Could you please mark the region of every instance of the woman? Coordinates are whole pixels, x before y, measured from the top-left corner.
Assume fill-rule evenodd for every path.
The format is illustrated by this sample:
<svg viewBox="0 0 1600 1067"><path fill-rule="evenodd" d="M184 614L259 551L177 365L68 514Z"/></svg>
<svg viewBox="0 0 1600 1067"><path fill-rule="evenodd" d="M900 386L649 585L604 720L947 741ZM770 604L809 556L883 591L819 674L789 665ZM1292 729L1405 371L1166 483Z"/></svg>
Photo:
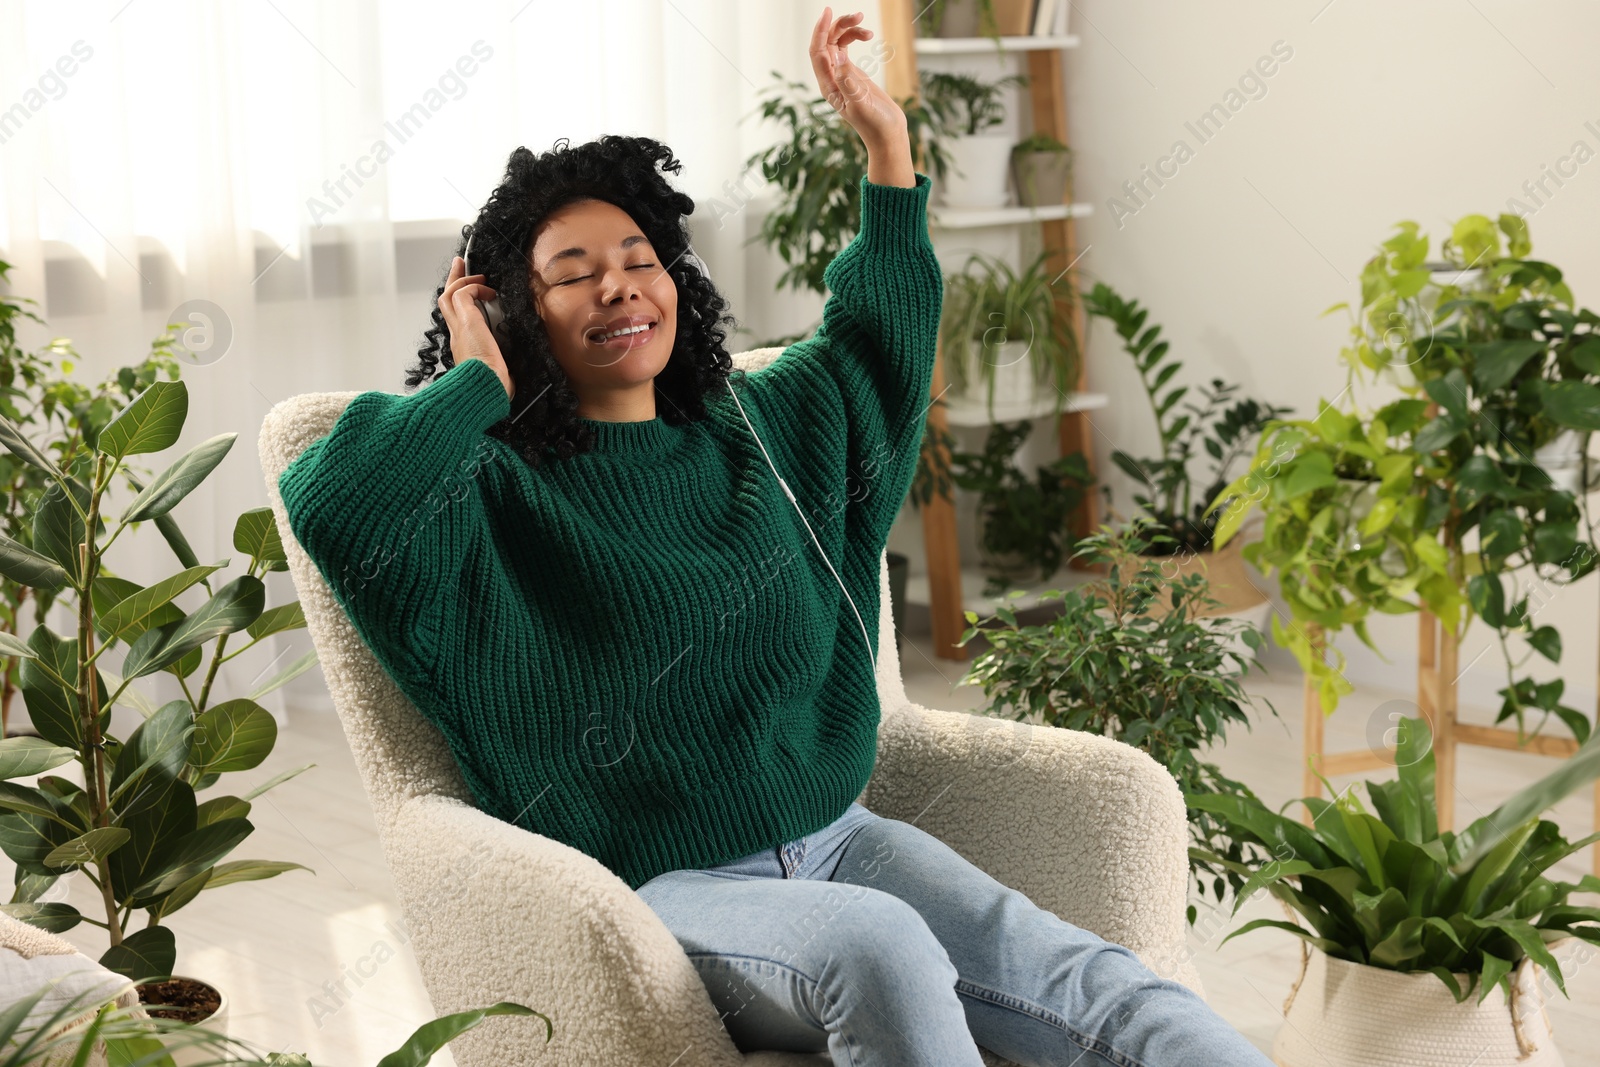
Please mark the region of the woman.
<svg viewBox="0 0 1600 1067"><path fill-rule="evenodd" d="M874 671L881 552L916 468L944 283L927 232L928 177L913 170L904 112L847 58L846 45L872 36L854 16L823 11L810 50L819 86L868 148L859 233L830 265L822 328L758 373L731 373L721 296L689 260L685 217L694 206L657 172L679 167L656 141L613 137L536 157L520 147L471 232L475 275L454 258L412 384L447 367L420 393L361 393L279 480L293 530L384 667L447 740L481 809L589 854L626 881L679 938L741 1049L829 1050L836 1065L980 1065L979 1044L1021 1064L1268 1064L1267 1060L1184 986L1158 978L1130 952L1041 910L912 824L877 817L857 802L873 769L879 716ZM476 302L500 299L506 320L498 338Z"/></svg>

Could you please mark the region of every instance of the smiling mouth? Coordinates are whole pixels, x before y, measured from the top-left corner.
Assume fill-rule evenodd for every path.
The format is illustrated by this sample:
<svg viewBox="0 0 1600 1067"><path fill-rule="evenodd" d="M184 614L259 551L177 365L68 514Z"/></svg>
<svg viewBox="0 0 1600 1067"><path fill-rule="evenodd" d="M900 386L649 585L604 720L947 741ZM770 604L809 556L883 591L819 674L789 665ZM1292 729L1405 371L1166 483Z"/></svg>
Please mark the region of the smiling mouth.
<svg viewBox="0 0 1600 1067"><path fill-rule="evenodd" d="M603 329L596 329L587 336L587 340L592 344L603 347L629 348L648 343L656 334L660 322L653 322L645 329L608 337Z"/></svg>

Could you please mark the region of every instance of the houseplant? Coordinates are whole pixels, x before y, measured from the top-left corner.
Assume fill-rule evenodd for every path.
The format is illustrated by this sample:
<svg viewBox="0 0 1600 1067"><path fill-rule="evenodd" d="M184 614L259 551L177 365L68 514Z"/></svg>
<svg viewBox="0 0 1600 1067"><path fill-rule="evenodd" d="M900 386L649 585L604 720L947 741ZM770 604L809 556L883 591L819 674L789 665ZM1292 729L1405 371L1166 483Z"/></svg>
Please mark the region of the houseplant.
<svg viewBox="0 0 1600 1067"><path fill-rule="evenodd" d="M1507 670L1498 722L1514 718L1522 735L1528 710L1542 712L1539 728L1554 715L1582 742L1591 729L1585 715L1561 703L1562 682L1537 683L1519 671L1533 653L1559 663L1562 635L1552 626L1534 624L1538 603L1551 587L1569 585L1594 570L1597 556L1595 532L1585 500L1579 502L1584 437L1600 424L1600 315L1577 306L1559 268L1528 257L1533 245L1524 218L1467 215L1456 221L1436 263L1428 262L1429 238L1412 222L1403 222L1363 269L1361 306L1352 316L1352 344L1343 351L1353 377L1364 370L1384 371L1409 395L1427 406L1427 416L1411 436L1430 525L1437 525L1450 579L1461 592L1466 608L1456 633L1478 618L1495 633ZM1567 465L1547 469L1551 455L1566 455ZM1512 644L1528 648L1519 660Z"/></svg>
<svg viewBox="0 0 1600 1067"><path fill-rule="evenodd" d="M20 684L37 737L0 740L0 847L17 866L17 887L5 912L56 933L85 921L108 931L101 964L140 983L141 996L172 971L176 952L173 931L164 921L204 890L306 868L302 864L263 860L220 861L251 833L250 800L306 768L291 769L241 796L196 797L227 773L258 767L276 743L276 721L256 700L315 664L314 650L244 696L213 704L213 687L219 665L275 634L306 625L298 602L267 609L262 574L288 567L270 508L254 509L238 517L233 546L251 560L247 572L214 591L210 577L229 562L201 566L170 512L224 459L237 434L225 433L196 445L146 485L125 473L127 457L164 451L177 441L187 414L187 386L177 380L152 383L102 430L70 422L75 439L58 460L0 416L0 441L12 454L45 473L50 483L35 514L31 547L0 535L0 573L36 591L73 596L78 635L65 639L41 624L26 639L0 633L0 654L21 660ZM185 569L145 588L105 571L101 558L124 530L153 521ZM61 878L76 871L94 885L106 911L102 920L40 896ZM176 677L186 696L158 707L131 683L163 669ZM137 490L106 539L108 491L121 473ZM123 741L111 734L113 705L120 703L137 710L143 719ZM210 595L190 613L177 607L176 598L198 584ZM101 666L107 648L124 646L120 677ZM75 762L82 783L44 772ZM214 643L211 664L189 689L207 643ZM224 657L230 637L242 631L250 640ZM148 924L131 931L130 920L134 911L145 911ZM15 781L40 774L35 785Z"/></svg>
<svg viewBox="0 0 1600 1067"><path fill-rule="evenodd" d="M1008 200L1007 178L1012 140L1010 133L987 132L1003 123L1005 115L1001 92L1006 88L1028 84L1027 75L1011 74L990 83L966 74L932 71L921 76L928 107L953 128L947 146L954 174L946 175L937 190L946 206L964 208L989 208L1005 206Z"/></svg>
<svg viewBox="0 0 1600 1067"><path fill-rule="evenodd" d="M1066 591L1048 590L1040 598L1061 600L1060 614L1041 625L1018 627L1013 609L1002 604L985 620L967 610L968 626L957 645L964 645L982 630L989 647L974 660L962 683L980 685L992 704L984 713L1100 734L1142 749L1168 769L1187 795L1217 794L1255 799L1248 787L1202 759L1207 748L1224 741L1229 723L1249 724L1242 675L1259 664L1254 653L1263 640L1255 628L1239 620L1202 620L1197 616L1208 600L1204 576L1192 573L1170 581L1147 553L1152 541L1166 535L1137 521L1121 531L1105 527L1080 541L1075 554L1108 566L1107 578ZM1192 802L1188 812L1192 838L1208 855L1191 855L1191 870L1202 898L1209 887L1221 903L1228 884L1240 890L1245 880L1211 855L1240 866L1257 857L1254 843L1230 837L1221 819ZM1194 923L1198 909L1188 906L1188 922ZM1237 651L1235 637L1250 651Z"/></svg>
<svg viewBox="0 0 1600 1067"><path fill-rule="evenodd" d="M1151 547L1152 554L1169 557L1164 564L1169 577L1190 570L1205 570L1217 613L1240 611L1268 603L1265 594L1251 581L1243 565L1239 544L1217 548L1213 546L1213 503L1227 486L1231 469L1240 458L1249 454L1262 428L1288 412L1288 408L1237 396L1238 387L1217 379L1198 387L1204 403L1184 402L1191 386L1173 382L1184 364L1170 355L1169 342L1160 338L1162 326L1147 324L1148 310L1099 281L1083 297L1086 312L1110 321L1138 372L1158 433L1160 455L1141 459L1114 448L1111 460L1141 487L1132 498L1166 539ZM1202 448L1210 461L1203 482L1192 470Z"/></svg>
<svg viewBox="0 0 1600 1067"><path fill-rule="evenodd" d="M43 988L0 1010L0 1067L82 1067L85 1063L105 1062L132 1067L174 1067L171 1052L186 1053L197 1062L256 1067L312 1067L310 1060L301 1054L266 1051L220 1033L205 1025L179 1025L170 1020L106 1002L86 1026L60 1033L54 1031L94 1005L93 990L78 994L35 1025L25 1026L24 1021L48 990ZM421 1025L400 1047L380 1060L380 1067L423 1067L454 1038L474 1028L488 1017L503 1015L537 1015L547 1023L546 1043L553 1038L553 1024L547 1016L515 1002L503 1001L485 1008L453 1013Z"/></svg>
<svg viewBox="0 0 1600 1067"><path fill-rule="evenodd" d="M1051 252L1047 249L1019 272L1002 259L974 251L958 273L948 276L940 329L941 346L952 395L975 400L979 382L983 385L989 417L995 419L994 403L1026 405L1042 387L1052 397L1057 414L1067 398L1077 387L1081 348L1070 315L1058 312L1057 299L1072 289L1053 288L1051 273L1044 265Z"/></svg>
<svg viewBox="0 0 1600 1067"><path fill-rule="evenodd" d="M1053 206L1071 201L1072 149L1055 138L1043 133L1034 133L1012 147L1010 165L1014 190L1019 206Z"/></svg>
<svg viewBox="0 0 1600 1067"><path fill-rule="evenodd" d="M1035 576L1046 580L1057 572L1073 545L1069 521L1095 480L1083 455L1074 451L1038 469L1033 482L1011 462L1014 453L1033 428L1030 419L1011 424L997 423L990 428L982 454L958 452L951 456L950 474L957 487L980 493L981 549L985 569L990 573L984 595L996 595L1007 582Z"/></svg>
<svg viewBox="0 0 1600 1067"><path fill-rule="evenodd" d="M759 116L781 126L780 139L772 146L745 159L745 168L759 166L762 177L772 184L775 202L763 219L759 234L751 238L776 252L787 266L775 286L825 294L824 270L860 228L859 181L867 172L867 151L861 139L825 99L801 81L785 81L774 71L775 81L761 97ZM942 183L950 161L943 144L955 131L942 114L912 97L899 102L906 116L914 160L926 160L930 176ZM812 335L816 325L790 337L767 340L762 346L784 346ZM862 67L870 73L870 61Z"/></svg>
<svg viewBox="0 0 1600 1067"><path fill-rule="evenodd" d="M1001 33L998 14L995 9L995 0L930 0L915 13L917 36L933 36L951 38L986 36L994 38L997 44Z"/></svg>
<svg viewBox="0 0 1600 1067"><path fill-rule="evenodd" d="M1264 517L1261 539L1243 547L1242 555L1269 577L1276 573L1291 616L1287 625L1274 613L1271 631L1277 643L1291 651L1317 690L1325 715L1353 688L1343 674L1344 655L1330 644L1325 649L1315 636L1348 629L1381 656L1365 625L1371 613L1405 614L1425 605L1449 626L1459 626L1465 599L1448 571L1448 556L1437 535L1438 524L1418 486L1416 453L1410 447L1411 436L1425 417L1423 401L1406 398L1389 403L1366 421L1325 404L1313 420L1271 420L1263 431L1250 469L1215 496L1213 545L1225 548L1250 512L1259 508Z"/></svg>
<svg viewBox="0 0 1600 1067"><path fill-rule="evenodd" d="M179 365L173 351L177 336L169 330L156 337L142 363L119 369L92 390L63 376L72 374L75 360L81 358L67 338L55 338L36 353L17 343L16 328L26 319L44 326L33 298L0 293L0 414L38 439L47 439L59 466L69 461L71 449L81 446L82 437L98 435L111 420L163 372L176 378ZM26 546L32 546L34 514L51 482L43 470L7 451L0 450L0 482L9 488L0 511L0 534ZM31 599L33 625L42 624L54 600L55 591L34 589L0 573L0 633L20 635L23 612ZM10 712L17 691L16 662L7 658L0 673L0 737L33 732L12 722ZM12 265L0 259L0 285L6 282ZM145 469L130 467L124 473L150 477ZM83 435L70 432L72 423L84 428Z"/></svg>
<svg viewBox="0 0 1600 1067"><path fill-rule="evenodd" d="M1283 1067L1376 1067L1459 1064L1466 1054L1479 1064L1558 1064L1540 1006L1536 967L1566 995L1561 968L1548 947L1570 937L1600 945L1600 909L1568 903L1572 892L1600 892L1600 878L1586 874L1575 884L1546 877L1550 866L1600 837L1600 832L1570 843L1541 812L1600 774L1600 743L1590 742L1558 768L1458 833L1437 830L1432 739L1425 718L1402 719L1396 752L1397 779L1365 783L1371 813L1353 790L1300 800L1315 818L1311 827L1267 808L1259 799L1243 795L1195 794L1188 802L1222 819L1230 837L1293 856L1264 866L1234 861L1197 846L1191 853L1248 878L1235 900L1234 912L1261 887L1280 900L1296 920L1253 919L1227 937L1264 927L1283 928L1301 939L1304 969L1273 1051Z"/></svg>

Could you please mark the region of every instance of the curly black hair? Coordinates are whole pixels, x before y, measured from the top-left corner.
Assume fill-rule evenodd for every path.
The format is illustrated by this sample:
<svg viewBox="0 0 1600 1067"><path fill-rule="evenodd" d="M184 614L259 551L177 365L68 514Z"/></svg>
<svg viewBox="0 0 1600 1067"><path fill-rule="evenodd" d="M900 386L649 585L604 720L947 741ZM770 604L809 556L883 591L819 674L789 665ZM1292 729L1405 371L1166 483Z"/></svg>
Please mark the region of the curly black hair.
<svg viewBox="0 0 1600 1067"><path fill-rule="evenodd" d="M510 154L503 181L491 194L474 223L463 227L456 254L464 256L467 238L474 235L472 266L499 295L509 336L501 352L516 389L512 414L486 431L512 446L531 467L548 455L561 460L593 449L594 430L578 421L578 398L555 357L546 329L535 308L530 283L530 248L535 229L549 214L574 201L596 198L621 208L637 223L679 288L676 340L668 362L654 380L662 420L676 426L706 418L705 395L712 390L726 391L728 377L740 378L725 347L728 326L738 326L719 290L683 256L691 244L685 219L694 209L694 200L668 183L662 171L680 172L682 165L667 146L651 138L607 135L573 148L563 137L541 156L520 145ZM445 287L440 281L418 363L407 370L406 386L412 389L454 367L448 328L437 302Z"/></svg>

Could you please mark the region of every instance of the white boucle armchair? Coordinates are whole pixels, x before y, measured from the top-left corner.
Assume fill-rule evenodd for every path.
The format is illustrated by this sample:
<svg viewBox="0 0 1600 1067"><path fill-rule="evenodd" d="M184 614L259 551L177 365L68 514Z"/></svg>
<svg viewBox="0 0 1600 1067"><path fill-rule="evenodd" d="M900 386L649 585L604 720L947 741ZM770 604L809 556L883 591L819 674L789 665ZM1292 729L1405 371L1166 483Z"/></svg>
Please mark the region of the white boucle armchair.
<svg viewBox="0 0 1600 1067"><path fill-rule="evenodd" d="M442 736L405 698L355 632L317 568L294 539L277 487L278 477L310 442L329 433L354 391L296 395L273 407L258 438L262 467L294 582L339 716L375 812L381 843L433 1008L440 1015L511 999L552 1018L553 1039L537 1017L492 1017L451 1043L458 1067L518 1067L556 1063L569 1067L773 1067L830 1064L828 1055L737 1051L702 982L671 932L624 881L584 852L478 811ZM1173 777L1146 753L1103 736L918 706L909 702L902 685L885 558L881 569L878 686L882 712L876 768L859 801L880 816L915 822L999 880L1060 917L1134 950L1149 967L1204 994L1187 949L1188 829L1181 795ZM779 356L781 348L763 348L733 356L734 365L753 371ZM1012 1062L984 1050L988 1065Z"/></svg>

